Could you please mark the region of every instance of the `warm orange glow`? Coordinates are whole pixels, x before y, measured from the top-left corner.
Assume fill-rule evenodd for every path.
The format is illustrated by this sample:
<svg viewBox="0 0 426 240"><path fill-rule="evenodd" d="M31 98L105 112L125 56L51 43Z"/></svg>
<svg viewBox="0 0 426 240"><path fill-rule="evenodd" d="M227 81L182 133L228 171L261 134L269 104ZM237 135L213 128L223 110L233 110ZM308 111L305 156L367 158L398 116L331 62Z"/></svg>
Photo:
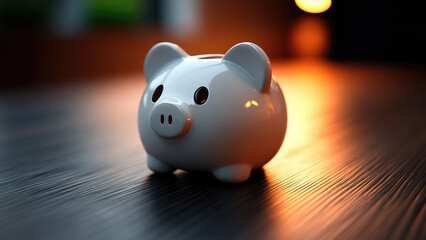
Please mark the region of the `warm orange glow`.
<svg viewBox="0 0 426 240"><path fill-rule="evenodd" d="M271 162L266 165L268 178L274 181L280 181L280 187L271 197L272 201L284 206L281 212L275 213L277 217L277 225L271 227L276 235L271 238L280 238L310 239L318 237L315 231L307 232L306 229L320 229L327 221L331 222L336 220L353 203L349 200L344 199L334 202L332 206L323 207L317 199L323 197L332 186L350 177L345 173L351 171L337 171L347 158L348 149L339 149L338 138L329 138L332 125L336 121L333 114L339 103L336 89L339 78L333 75L332 67L324 62L314 60L309 62L303 62L287 63L275 68L275 73L285 95L288 114L288 120L287 131L283 146ZM306 218L321 211L319 210L324 210L319 218ZM284 221L287 228L282 228ZM305 235L294 235L301 232Z"/></svg>
<svg viewBox="0 0 426 240"><path fill-rule="evenodd" d="M294 55L298 57L311 58L318 58L326 56L329 51L330 41L330 33L328 25L323 19L316 16L305 16L298 19L293 26L290 34L291 48Z"/></svg>
<svg viewBox="0 0 426 240"><path fill-rule="evenodd" d="M296 5L302 10L309 13L320 13L325 11L329 9L331 5L332 1L330 0L295 0Z"/></svg>

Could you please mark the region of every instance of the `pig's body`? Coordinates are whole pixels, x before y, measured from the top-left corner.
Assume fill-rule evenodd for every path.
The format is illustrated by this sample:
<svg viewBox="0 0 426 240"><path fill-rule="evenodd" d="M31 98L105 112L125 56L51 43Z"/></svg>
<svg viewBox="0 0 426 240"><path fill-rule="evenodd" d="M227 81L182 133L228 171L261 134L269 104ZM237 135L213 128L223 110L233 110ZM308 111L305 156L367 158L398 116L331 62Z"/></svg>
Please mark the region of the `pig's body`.
<svg viewBox="0 0 426 240"><path fill-rule="evenodd" d="M254 64L253 68L257 67L256 61L265 62L267 67L265 77L263 84L255 84L256 78L255 74L263 69L242 70L247 64L238 65L233 62L235 58L226 59L229 52L223 56L189 56L175 45L167 45L170 43L162 43L154 47L148 55L145 64L145 73L149 84L142 97L139 112L139 128L142 141L148 154L148 165L154 172L172 172L176 169L182 169L192 171L211 172L221 181L236 182L245 181L250 175L251 170L259 168L272 159L279 149L283 141L286 129L286 107L283 95L277 83L271 78L269 61L265 55L249 64ZM202 104L196 103L196 91L201 87L208 89L208 96ZM175 54L173 51L181 51L171 59L161 62L162 57ZM155 99L153 94L161 84L162 91L159 98ZM246 51L251 51L250 46L258 47L252 43ZM158 68L152 72L146 68ZM154 51L159 45L161 51ZM253 70L258 72L249 74ZM255 57L257 52L251 54Z"/></svg>

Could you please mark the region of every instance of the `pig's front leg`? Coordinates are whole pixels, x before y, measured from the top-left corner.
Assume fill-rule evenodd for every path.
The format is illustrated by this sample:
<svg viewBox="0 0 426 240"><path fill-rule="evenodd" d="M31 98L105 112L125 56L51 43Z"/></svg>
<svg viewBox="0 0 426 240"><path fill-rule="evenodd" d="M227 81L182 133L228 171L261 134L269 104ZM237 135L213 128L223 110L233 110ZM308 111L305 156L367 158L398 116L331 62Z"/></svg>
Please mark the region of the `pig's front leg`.
<svg viewBox="0 0 426 240"><path fill-rule="evenodd" d="M251 170L252 170L251 166L250 166L246 164L235 164L237 165L232 165L226 166L216 169L212 172L215 177L220 180L224 182L227 182L238 183L246 181L250 176Z"/></svg>
<svg viewBox="0 0 426 240"><path fill-rule="evenodd" d="M148 168L157 173L171 173L177 169L171 167L164 163L160 161L154 157L150 155L148 155L147 160Z"/></svg>

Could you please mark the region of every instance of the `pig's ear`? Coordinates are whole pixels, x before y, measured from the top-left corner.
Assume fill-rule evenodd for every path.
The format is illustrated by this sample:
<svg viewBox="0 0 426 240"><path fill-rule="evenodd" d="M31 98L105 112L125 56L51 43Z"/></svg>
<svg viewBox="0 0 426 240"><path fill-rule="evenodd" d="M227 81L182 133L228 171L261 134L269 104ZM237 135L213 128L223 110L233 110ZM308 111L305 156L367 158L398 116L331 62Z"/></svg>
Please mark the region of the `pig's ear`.
<svg viewBox="0 0 426 240"><path fill-rule="evenodd" d="M178 59L183 58L189 56L186 52L177 45L172 43L166 42L161 42L152 47L148 53L145 59L144 66L144 72L146 80L149 84L153 79L154 75L172 61Z"/></svg>
<svg viewBox="0 0 426 240"><path fill-rule="evenodd" d="M252 79L251 85L260 92L264 93L269 91L271 80L271 66L269 58L266 54L260 47L255 44L247 42L243 42L245 43L240 43L234 46L226 53L222 59L222 61L227 61L232 63L238 66L248 74Z"/></svg>

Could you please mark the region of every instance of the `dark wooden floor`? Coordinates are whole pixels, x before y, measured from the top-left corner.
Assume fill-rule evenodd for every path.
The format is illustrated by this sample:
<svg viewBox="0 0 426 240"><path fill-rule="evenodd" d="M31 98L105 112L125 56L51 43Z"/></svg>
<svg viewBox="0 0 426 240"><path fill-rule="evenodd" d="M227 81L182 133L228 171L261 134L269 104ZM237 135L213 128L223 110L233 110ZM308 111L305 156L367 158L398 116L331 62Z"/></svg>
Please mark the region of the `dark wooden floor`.
<svg viewBox="0 0 426 240"><path fill-rule="evenodd" d="M145 86L141 76L120 77L115 80L65 88L0 93L0 239L426 239L426 81L426 71L420 67L350 64L312 62L273 63L275 76L279 79L288 104L289 123L286 139L280 151L264 170L255 172L248 182L241 184L227 184L216 181L212 176L179 171L174 175L167 177L152 174L146 167L146 154L139 139L136 121L138 102Z"/></svg>

